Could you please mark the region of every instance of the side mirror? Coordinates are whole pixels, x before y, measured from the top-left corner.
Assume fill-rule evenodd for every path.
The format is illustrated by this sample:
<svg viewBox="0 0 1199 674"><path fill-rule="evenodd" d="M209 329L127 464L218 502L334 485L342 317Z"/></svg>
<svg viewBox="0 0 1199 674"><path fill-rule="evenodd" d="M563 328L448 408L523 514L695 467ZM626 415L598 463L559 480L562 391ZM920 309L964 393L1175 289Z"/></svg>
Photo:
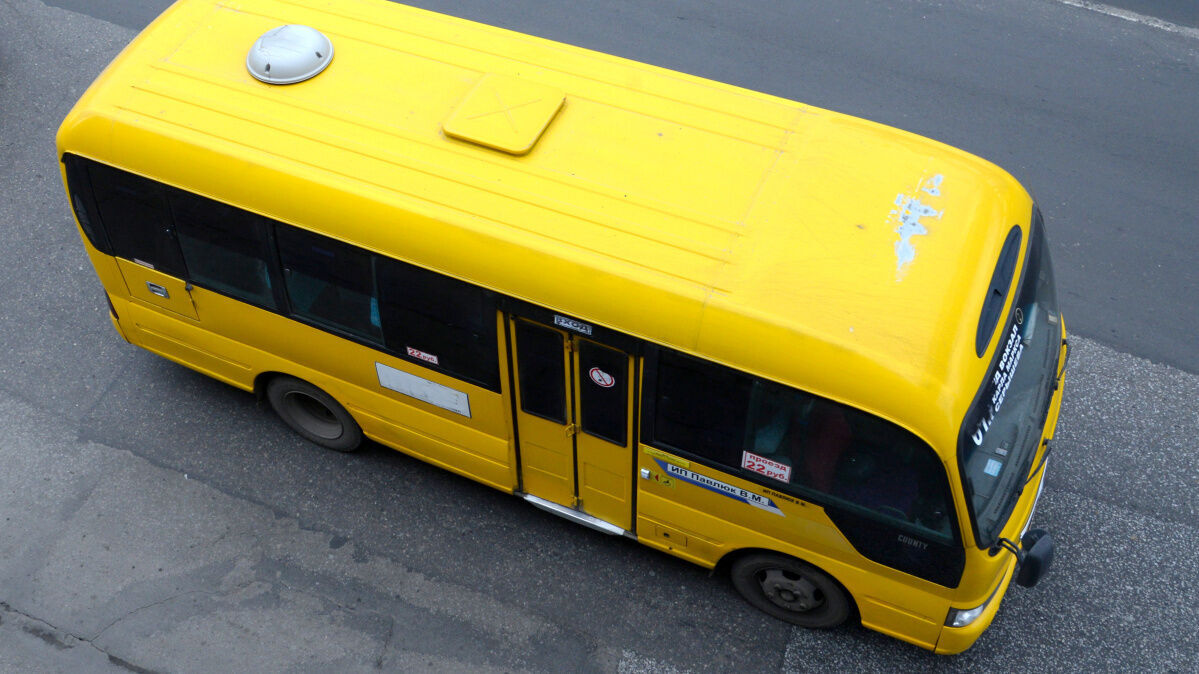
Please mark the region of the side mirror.
<svg viewBox="0 0 1199 674"><path fill-rule="evenodd" d="M1054 551L1054 544L1052 538L1048 532L1042 529L1031 529L1020 539L1023 555L1016 573L1015 582L1022 587L1034 587L1048 571L1053 559Z"/></svg>

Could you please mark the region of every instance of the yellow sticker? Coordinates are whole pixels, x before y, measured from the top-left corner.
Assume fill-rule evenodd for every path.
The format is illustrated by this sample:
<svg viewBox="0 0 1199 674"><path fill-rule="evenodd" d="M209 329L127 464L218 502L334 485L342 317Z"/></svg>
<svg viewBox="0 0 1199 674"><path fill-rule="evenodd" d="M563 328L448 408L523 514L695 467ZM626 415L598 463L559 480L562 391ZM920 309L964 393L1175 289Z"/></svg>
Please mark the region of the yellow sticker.
<svg viewBox="0 0 1199 674"><path fill-rule="evenodd" d="M657 449L650 447L644 447L643 450L646 454L653 457L662 459L669 462L682 467L689 468L690 466L690 462L686 460L678 458L672 455Z"/></svg>
<svg viewBox="0 0 1199 674"><path fill-rule="evenodd" d="M673 488L675 487L675 479L661 473L651 471L649 479L655 483L659 484L664 487Z"/></svg>

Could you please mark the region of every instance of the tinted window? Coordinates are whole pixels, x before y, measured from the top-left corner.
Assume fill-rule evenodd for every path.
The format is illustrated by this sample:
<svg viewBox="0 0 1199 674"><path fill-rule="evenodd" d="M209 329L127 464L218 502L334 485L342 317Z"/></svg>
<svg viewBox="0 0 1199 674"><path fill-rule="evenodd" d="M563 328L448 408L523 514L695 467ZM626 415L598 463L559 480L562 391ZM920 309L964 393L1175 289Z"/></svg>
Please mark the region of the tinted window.
<svg viewBox="0 0 1199 674"><path fill-rule="evenodd" d="M929 446L904 429L860 410L725 368L667 352L659 353L652 441L718 462L732 472L773 487L826 503L851 505L946 538L952 536L947 481L942 465Z"/></svg>
<svg viewBox="0 0 1199 674"><path fill-rule="evenodd" d="M962 477L969 490L973 516L982 544L990 544L998 537L1023 489L1034 459L1041 445L1040 437L1055 390L1062 333L1049 252L1039 212L1034 212L1030 242L1019 292L1007 319L1004 334L995 351L990 369L970 410L963 421L958 451Z"/></svg>
<svg viewBox="0 0 1199 674"><path fill-rule="evenodd" d="M73 210L85 234L93 247L106 254L113 253L100 221L96 214L90 180L88 176L87 165L89 161L73 155L64 155L63 160L66 167L67 184Z"/></svg>
<svg viewBox="0 0 1199 674"><path fill-rule="evenodd" d="M170 228L170 216L165 199L163 186L145 178L97 163L90 163L89 170L96 208L116 255L145 265L174 276L183 277L185 273L183 262Z"/></svg>
<svg viewBox="0 0 1199 674"><path fill-rule="evenodd" d="M368 253L329 238L286 226L279 226L276 233L288 296L293 313L377 343L381 340L380 318L374 287L372 258Z"/></svg>
<svg viewBox="0 0 1199 674"><path fill-rule="evenodd" d="M521 404L523 411L561 423L566 423L566 409L564 347L562 335L555 330L544 328L518 320L516 328L518 370Z"/></svg>
<svg viewBox="0 0 1199 674"><path fill-rule="evenodd" d="M785 484L795 484L948 537L950 532L948 493L944 470L929 447L907 431L884 420L856 409L773 384L757 382L752 410L755 441L782 436L775 446L758 444L746 453L769 458L792 468L790 479L772 478Z"/></svg>
<svg viewBox="0 0 1199 674"><path fill-rule="evenodd" d="M654 440L658 443L683 450L726 465L739 466L741 447L744 438L750 387L749 377L725 368L667 351L661 351L658 357L654 425Z"/></svg>
<svg viewBox="0 0 1199 674"><path fill-rule="evenodd" d="M580 409L580 427L582 431L624 446L627 439L627 424L628 358L627 354L582 339L579 343Z"/></svg>
<svg viewBox="0 0 1199 674"><path fill-rule="evenodd" d="M268 308L276 308L268 264L268 221L256 215L212 200L176 190L170 190L168 198L174 216L178 240L188 267L191 281L200 286Z"/></svg>
<svg viewBox="0 0 1199 674"><path fill-rule="evenodd" d="M380 310L386 343L389 349L424 365L441 369L451 374L499 391L499 373L495 299L492 293L467 283L394 260L380 258L376 260L378 277Z"/></svg>

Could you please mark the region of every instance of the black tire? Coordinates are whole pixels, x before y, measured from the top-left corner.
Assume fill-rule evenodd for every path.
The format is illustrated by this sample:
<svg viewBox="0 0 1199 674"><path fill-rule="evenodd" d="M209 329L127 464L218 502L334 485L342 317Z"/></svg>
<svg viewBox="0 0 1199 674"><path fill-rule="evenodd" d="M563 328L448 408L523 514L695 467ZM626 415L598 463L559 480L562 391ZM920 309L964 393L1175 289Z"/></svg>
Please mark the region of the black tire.
<svg viewBox="0 0 1199 674"><path fill-rule="evenodd" d="M840 585L827 574L812 566L791 557L773 553L751 553L733 562L730 574L735 588L753 606L781 620L807 628L824 629L836 627L844 622L852 612L850 599Z"/></svg>
<svg viewBox="0 0 1199 674"><path fill-rule="evenodd" d="M327 393L307 382L290 376L277 376L270 381L267 387L267 397L273 409L284 422L302 437L322 447L339 452L350 452L358 449L362 439L361 429L348 412Z"/></svg>

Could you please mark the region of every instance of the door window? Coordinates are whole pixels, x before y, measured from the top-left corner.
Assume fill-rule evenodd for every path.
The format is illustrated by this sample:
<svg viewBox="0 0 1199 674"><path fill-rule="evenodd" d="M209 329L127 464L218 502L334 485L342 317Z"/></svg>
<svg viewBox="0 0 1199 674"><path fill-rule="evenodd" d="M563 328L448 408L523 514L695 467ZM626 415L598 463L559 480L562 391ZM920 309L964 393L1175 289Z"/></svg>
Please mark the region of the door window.
<svg viewBox="0 0 1199 674"><path fill-rule="evenodd" d="M627 442L628 383L626 379L628 356L624 353L584 340L579 341L579 363L580 429L584 432L622 446Z"/></svg>
<svg viewBox="0 0 1199 674"><path fill-rule="evenodd" d="M563 336L555 330L538 326L522 321L516 321L518 372L521 395L521 409L525 412L563 424L567 422L567 412L565 383L566 379Z"/></svg>

